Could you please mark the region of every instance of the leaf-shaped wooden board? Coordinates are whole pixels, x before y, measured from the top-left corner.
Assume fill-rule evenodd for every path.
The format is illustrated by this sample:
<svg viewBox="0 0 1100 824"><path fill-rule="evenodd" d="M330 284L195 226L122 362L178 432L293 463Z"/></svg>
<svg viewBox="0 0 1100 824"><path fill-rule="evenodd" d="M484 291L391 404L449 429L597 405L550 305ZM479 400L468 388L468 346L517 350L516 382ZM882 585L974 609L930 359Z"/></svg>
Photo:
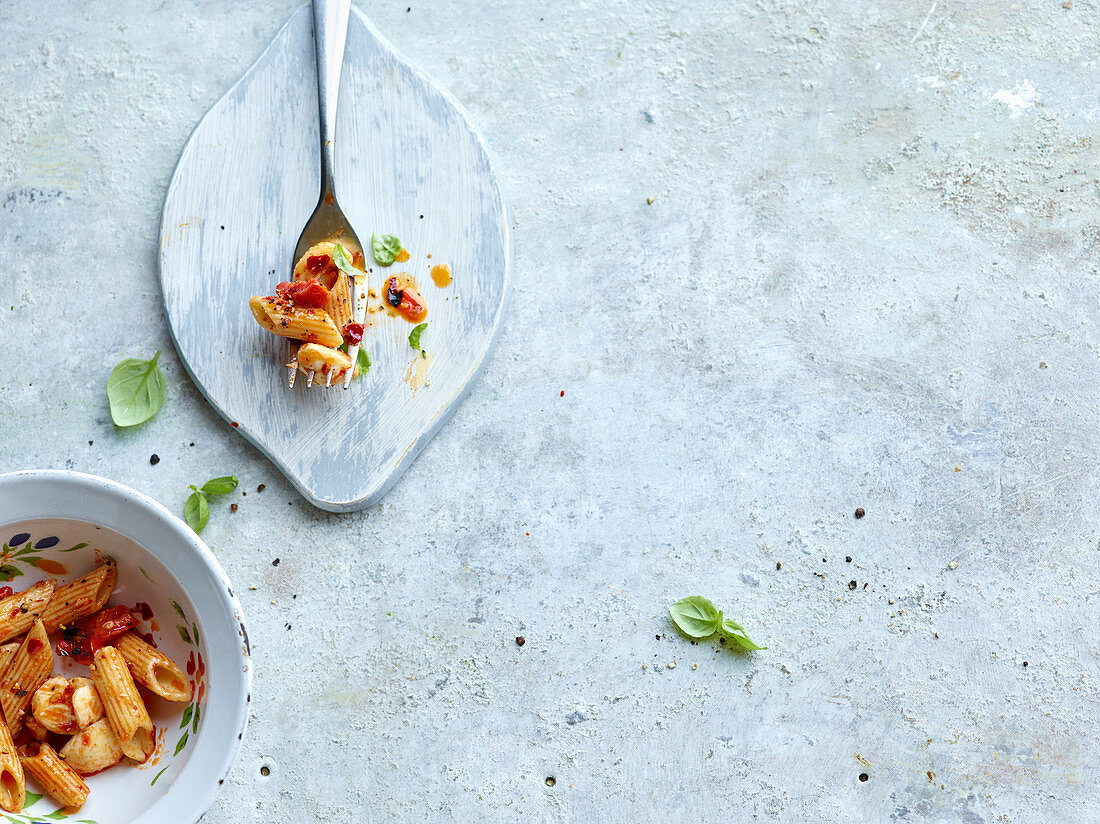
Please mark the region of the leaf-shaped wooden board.
<svg viewBox="0 0 1100 824"><path fill-rule="evenodd" d="M373 313L364 342L374 365L348 389L307 388L301 376L292 391L285 383L292 344L261 329L246 306L250 296L272 294L277 281L289 280L295 243L318 198L319 184L317 92L311 13L305 6L294 13L255 65L201 120L184 149L166 194L160 240L160 268L167 318L181 361L211 404L279 467L309 501L328 511L360 510L379 499L460 402L494 343L501 317L510 265L509 232L501 194L483 144L453 99L400 59L358 10L352 9L340 94L335 143L335 176L340 203L365 244L373 232L397 234L412 258L384 269L374 264L368 280L377 293L385 275L406 271L418 281L430 311L421 344L427 360L409 346L410 323L382 312ZM452 268L453 285L436 288L428 267L446 263Z"/></svg>

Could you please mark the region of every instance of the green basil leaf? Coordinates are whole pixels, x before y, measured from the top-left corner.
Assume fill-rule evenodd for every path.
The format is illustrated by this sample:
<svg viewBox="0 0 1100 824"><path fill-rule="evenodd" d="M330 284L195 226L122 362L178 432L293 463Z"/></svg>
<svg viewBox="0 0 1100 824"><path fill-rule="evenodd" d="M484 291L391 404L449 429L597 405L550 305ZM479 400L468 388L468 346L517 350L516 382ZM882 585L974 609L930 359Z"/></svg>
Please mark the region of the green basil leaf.
<svg viewBox="0 0 1100 824"><path fill-rule="evenodd" d="M428 324L426 321L415 326L409 334L408 339L410 347L417 350L421 350L421 337Z"/></svg>
<svg viewBox="0 0 1100 824"><path fill-rule="evenodd" d="M207 496L214 496L227 494L235 489L238 485L239 481L235 475L230 475L212 479L206 482L200 490Z"/></svg>
<svg viewBox="0 0 1100 824"><path fill-rule="evenodd" d="M364 273L354 267L349 256L343 246L339 244L335 244L332 255L333 261L344 273L354 278L357 275L361 275Z"/></svg>
<svg viewBox="0 0 1100 824"><path fill-rule="evenodd" d="M369 371L371 367L371 360L368 352L364 349L360 348L357 355L357 364L360 370L360 374L363 374Z"/></svg>
<svg viewBox="0 0 1100 824"><path fill-rule="evenodd" d="M186 522L197 534L202 532L209 520L209 507L205 495L199 490L195 490L187 499L184 512Z"/></svg>
<svg viewBox="0 0 1100 824"><path fill-rule="evenodd" d="M396 257L401 251L402 245L399 239L394 235L373 233L371 241L371 248L373 256L377 263L382 266L388 266L394 263Z"/></svg>
<svg viewBox="0 0 1100 824"><path fill-rule="evenodd" d="M159 349L151 360L125 359L114 367L107 382L107 391L112 419L118 427L127 427L140 424L151 418L161 407L165 399L167 390L166 377L157 362L161 353Z"/></svg>
<svg viewBox="0 0 1100 824"><path fill-rule="evenodd" d="M736 622L729 619L723 619L719 632L729 642L745 650L753 651L767 649L767 647L758 645L749 638L741 625Z"/></svg>
<svg viewBox="0 0 1100 824"><path fill-rule="evenodd" d="M672 619L683 632L693 638L704 638L712 635L719 630L722 624L721 614L710 600L702 596L689 596L678 601L669 608L669 612Z"/></svg>

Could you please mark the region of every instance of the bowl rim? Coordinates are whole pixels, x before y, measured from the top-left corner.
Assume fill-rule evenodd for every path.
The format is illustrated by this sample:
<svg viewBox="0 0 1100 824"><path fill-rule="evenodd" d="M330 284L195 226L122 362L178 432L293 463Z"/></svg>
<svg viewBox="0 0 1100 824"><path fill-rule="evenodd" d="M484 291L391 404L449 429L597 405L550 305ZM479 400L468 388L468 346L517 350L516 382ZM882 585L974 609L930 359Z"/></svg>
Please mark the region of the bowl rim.
<svg viewBox="0 0 1100 824"><path fill-rule="evenodd" d="M195 824L212 805L235 764L247 727L253 670L243 612L230 581L213 552L193 530L161 504L136 490L107 478L69 470L22 470L0 474L0 498L16 489L31 493L37 487L50 493L33 495L29 503L20 509L19 517L8 521L0 514L0 525L43 519L63 519L81 521L113 530L155 555L180 582L181 572L161 547L134 534L135 523L127 520L126 513L145 516L144 532L166 530L178 539L188 561L199 563L197 568L182 570L185 576L197 575L212 584L212 592L224 614L215 615L216 622L229 617L239 629L238 633L204 631L207 650L207 670L211 685L224 679L225 688L236 694L226 694L224 709L208 700L205 728L224 729L237 736L200 736L196 747L183 768L159 799L134 819L131 824L160 824L166 815L179 824ZM218 706L219 723L212 726L214 706ZM195 594L183 589L194 603ZM114 500L116 506L105 505Z"/></svg>

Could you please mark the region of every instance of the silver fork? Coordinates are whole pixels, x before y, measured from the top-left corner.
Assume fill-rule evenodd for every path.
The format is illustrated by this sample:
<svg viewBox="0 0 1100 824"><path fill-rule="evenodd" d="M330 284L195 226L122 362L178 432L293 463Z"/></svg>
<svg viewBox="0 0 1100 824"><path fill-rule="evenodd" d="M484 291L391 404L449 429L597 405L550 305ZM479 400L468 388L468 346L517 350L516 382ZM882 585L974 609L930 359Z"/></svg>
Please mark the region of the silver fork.
<svg viewBox="0 0 1100 824"><path fill-rule="evenodd" d="M321 241L336 241L353 251L365 252L356 234L337 201L333 174L334 156L333 148L340 80L351 4L349 0L312 0L318 83L320 150L320 197L313 213L303 229L295 249L291 267L312 246ZM363 323L366 303L366 277L355 276L349 283L356 322ZM352 365L344 377L346 389L354 369L359 347L348 347ZM288 386L293 387L298 366L296 352L287 366L289 370ZM307 385L312 386L316 376L313 371L303 370L307 377ZM330 370L325 386L331 386L334 373Z"/></svg>

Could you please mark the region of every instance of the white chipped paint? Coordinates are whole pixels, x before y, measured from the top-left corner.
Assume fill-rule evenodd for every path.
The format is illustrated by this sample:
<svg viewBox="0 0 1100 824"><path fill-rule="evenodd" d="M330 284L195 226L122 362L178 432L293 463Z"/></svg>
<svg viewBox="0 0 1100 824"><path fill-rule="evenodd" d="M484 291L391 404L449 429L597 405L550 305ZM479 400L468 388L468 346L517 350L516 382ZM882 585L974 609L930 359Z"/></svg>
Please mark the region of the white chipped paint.
<svg viewBox="0 0 1100 824"><path fill-rule="evenodd" d="M1033 107L1038 99L1037 91L1030 81L1026 80L1014 87L1011 91L1006 89L999 90L992 95L990 99L1001 103L1008 107L1011 118L1018 118L1028 109Z"/></svg>

